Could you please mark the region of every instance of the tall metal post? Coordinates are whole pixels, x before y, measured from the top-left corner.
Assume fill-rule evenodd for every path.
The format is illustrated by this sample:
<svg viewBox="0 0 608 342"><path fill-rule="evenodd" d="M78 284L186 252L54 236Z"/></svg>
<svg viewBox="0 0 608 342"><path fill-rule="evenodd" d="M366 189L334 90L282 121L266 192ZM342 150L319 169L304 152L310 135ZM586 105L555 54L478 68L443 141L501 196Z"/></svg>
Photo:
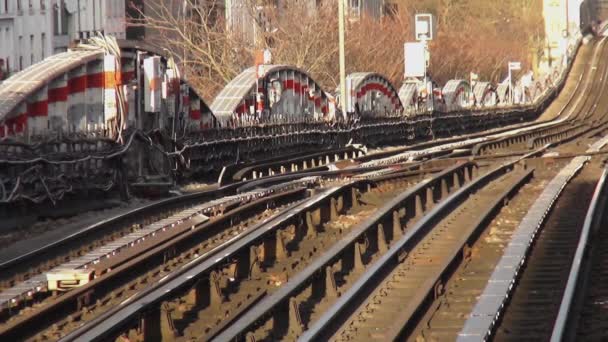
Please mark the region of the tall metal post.
<svg viewBox="0 0 608 342"><path fill-rule="evenodd" d="M510 65L509 66L508 71L509 85L509 89L510 103L513 104L514 104L513 93L514 95L513 88L512 75L512 71Z"/></svg>
<svg viewBox="0 0 608 342"><path fill-rule="evenodd" d="M187 34L186 19L187 13L187 9L188 1L184 0L182 10L183 30L184 30L183 34ZM184 66L183 73L183 80L187 80L186 74L187 70L186 44L184 41L183 48L183 60L182 62Z"/></svg>
<svg viewBox="0 0 608 342"><path fill-rule="evenodd" d="M338 0L339 6L339 42L340 84L340 106L343 114L345 118L347 118L346 105L347 94L346 93L346 82L345 59L345 11L344 0Z"/></svg>
<svg viewBox="0 0 608 342"><path fill-rule="evenodd" d="M509 66L509 98L512 105L513 103L513 81L511 79L511 66Z"/></svg>

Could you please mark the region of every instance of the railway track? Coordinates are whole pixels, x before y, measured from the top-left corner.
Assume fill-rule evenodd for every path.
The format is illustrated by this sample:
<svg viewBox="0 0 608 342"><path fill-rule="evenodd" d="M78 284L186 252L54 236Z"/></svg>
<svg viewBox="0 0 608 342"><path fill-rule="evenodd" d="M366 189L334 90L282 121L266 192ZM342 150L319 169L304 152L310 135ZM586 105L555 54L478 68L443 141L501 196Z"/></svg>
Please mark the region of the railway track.
<svg viewBox="0 0 608 342"><path fill-rule="evenodd" d="M93 249L123 237L128 234L135 233L143 227L158 223L165 219L174 220L179 220L179 212L194 206L214 201L216 206L223 201L227 203L221 205L229 205L230 199L223 199L248 190L240 190L243 186L252 185L248 189L255 189L255 182L243 180L237 176L238 184L232 178L228 181L220 179L218 186L213 189L174 197L159 201L104 220L77 230L64 238L58 239L54 238L48 243L19 254L15 253L6 255L0 262L0 292L12 287L21 282L26 282L36 276L73 259ZM319 164L323 165L331 159L331 163L338 161L351 156L356 157L361 155L362 151L352 146L347 148L332 149L311 154L301 154L298 158L305 160L315 158L319 160ZM280 160L276 158L266 160L264 165L276 169L280 169L287 165L297 168L294 160ZM233 165L224 173L226 179L234 172L245 172L248 168L240 169L240 165ZM309 176L310 172L303 174L297 174L289 179L280 179L281 183ZM38 293L37 286L23 285L27 292L33 291ZM322 175L327 172L327 167L319 168L318 174Z"/></svg>
<svg viewBox="0 0 608 342"><path fill-rule="evenodd" d="M520 224L486 286L459 335L461 341L494 338L498 340L508 340L532 336L536 339L551 339L552 329L559 313L562 296L567 285L570 270L588 206L592 203L592 197L596 182L600 179L599 170L588 167L581 176L575 177L578 173L590 161L590 157L576 157L551 181ZM587 152L600 151L608 142L608 137L595 142ZM562 206L562 210L553 210L556 201L558 206ZM565 196L559 197L566 188Z"/></svg>
<svg viewBox="0 0 608 342"><path fill-rule="evenodd" d="M33 251L0 264L4 286L0 294L0 307L4 316L9 311L17 311L23 302L38 300L37 293L47 292L45 273L66 269L86 269L97 264L105 258L113 256L150 238L172 231L171 236L182 233L189 222L193 225L199 225L211 218L222 214L226 211L281 190L287 190L299 185L305 185L307 180L299 183L241 194L222 197L231 188L225 188L215 191L183 196L157 202L145 207L120 215L84 229L77 233ZM192 204L216 196L220 197L200 204ZM44 264L36 264L39 260L45 260ZM35 264L35 268L27 268L31 264Z"/></svg>
<svg viewBox="0 0 608 342"><path fill-rule="evenodd" d="M259 265L260 276L250 277L244 274L234 278L233 286L222 286L219 291L226 300L221 301L222 309L237 315L242 304L239 298L248 298L261 291L269 292L282 291L292 283L292 277L299 277L311 263L315 263L321 253L345 236L351 236L355 233L349 230L356 222L374 213L365 207L361 207L349 216L341 216L337 214L348 207L352 193L352 187L341 187L337 190L341 195L334 194L319 201L319 209L310 205L296 213L290 214L284 221L276 222L270 227L259 230L259 235L251 236L239 242L240 248L248 259L241 261L249 265L245 268L250 269L251 247L256 246L255 261L264 256ZM144 309L139 307L140 303L136 300L121 307L119 312L112 314L113 319L85 325L75 333L82 339L94 340L125 329L116 323L122 317L133 325L133 310ZM210 324L215 321L209 314L213 307L202 304L202 311L208 310L207 315L198 310L194 316L203 319L203 324L194 324L192 329L203 329L195 333L187 328L183 331L188 336L206 336L210 338L222 328ZM464 170L470 173L471 164L462 164L444 172L443 177L449 174L449 179L454 180L453 173L458 173L464 182ZM391 197L398 189L393 188L392 181L381 187L377 190ZM212 260L199 271L207 275L218 263ZM268 247L257 240L269 234L276 236ZM152 300L156 294L150 293L148 298L141 298L145 303L158 303L160 299ZM320 215L313 213L324 207L321 221L312 217ZM231 322L223 314L216 324ZM423 197L427 198L425 187L421 185L419 191ZM276 241L283 241L278 244L286 247L278 249L279 253L277 258ZM291 280L277 289L276 282L283 282ZM258 308L266 299L272 297L266 297L254 307ZM171 325L180 326L179 317ZM364 200L373 201L373 197L365 196ZM285 229L292 233L287 236L283 236ZM161 292L162 296L171 297L169 293ZM165 330L165 333L174 334L175 332ZM197 278L202 275L198 273L193 278ZM173 289L178 285L171 285ZM329 203L329 208L324 209ZM277 234L283 237L277 238Z"/></svg>
<svg viewBox="0 0 608 342"><path fill-rule="evenodd" d="M504 201L515 194L519 188L532 177L532 170L523 172L516 172L496 178L493 182L480 189L437 223L433 229L412 248L407 248L408 254L403 259L398 261L382 258L369 270L368 276L361 279L341 298L339 302L327 311L307 333L302 336L302 340L332 339L337 341L350 340L358 341L379 340L383 341L399 339L408 325L414 322L416 317L427 298L439 295L443 290L443 281L448 277L452 269L470 253L469 247L483 229L485 221L489 219L495 210L499 209ZM399 243L395 248L402 248Z"/></svg>
<svg viewBox="0 0 608 342"><path fill-rule="evenodd" d="M558 200L551 214L536 237L522 274L518 280L515 290L510 297L509 302L496 329L494 339L498 341L511 341L531 339L549 341L569 274L569 266L572 262L587 210L591 201L600 172L594 165L588 166L566 186L564 193Z"/></svg>
<svg viewBox="0 0 608 342"><path fill-rule="evenodd" d="M65 320L45 333L49 336L60 336L70 329L69 327L80 324L84 317L90 318L90 311L94 311L98 314L102 306L107 309L109 303L116 303L127 298L129 293L133 293L137 287L133 283L140 282L144 284L152 282L156 279L161 279L166 272L148 271L151 264L156 266L157 270L168 264L173 264L172 270L187 262L200 251L193 252L186 247L194 243L192 239L201 239L198 241L205 241L204 236L195 237L193 233L202 229L191 231L187 228L188 232L170 242L159 243L151 246L142 246L138 253L131 253L128 260L118 263L114 262L110 265L99 263L95 267L102 270L113 269L108 274L66 294L58 297L48 305L55 312L65 314L66 306L76 302L80 312L71 315ZM28 314L20 315L9 321L4 326L0 326L0 336L20 336L27 331L31 334L28 328L40 324L40 320L49 314L48 310L35 310L34 314ZM407 181L403 184L403 179L413 176L409 173L388 176L378 179L378 183L400 183L397 188L407 186ZM149 272L139 280L134 279L134 274L126 273L130 268L146 264L144 269L137 268L139 274ZM103 285L104 291L95 290L94 298L90 296L90 287L95 285L99 286ZM102 299L102 305L94 304L95 298ZM366 181L356 181L356 187L369 182ZM226 221L229 212L225 212L220 219ZM300 194L301 190L295 189L290 192ZM348 189L354 191L354 185L350 184ZM342 206L344 202L340 204L331 204L338 207ZM182 246L176 249L175 245L179 245L181 241ZM171 251L170 256L166 254L167 250ZM233 210L242 210L242 206ZM325 200L329 201L329 197L325 196ZM345 185L342 191L347 191ZM284 248L289 248L287 242ZM156 272L150 277L150 272ZM225 239L216 239L221 242ZM172 260L179 259L177 263ZM379 189L384 189L381 184ZM432 172L432 169L424 172ZM283 196L279 194L273 196ZM213 222L208 222L209 226ZM227 237L232 237L229 233Z"/></svg>
<svg viewBox="0 0 608 342"><path fill-rule="evenodd" d="M606 326L606 308L605 304L608 299L608 292L606 288L606 281L608 257L608 236L606 226L606 197L608 170L604 169L603 174L596 187L592 201L586 216L585 221L570 271L568 281L551 337L553 341L598 340L605 340L608 336Z"/></svg>
<svg viewBox="0 0 608 342"><path fill-rule="evenodd" d="M365 322L373 317L381 320L370 323L368 328L371 327L377 330L372 332L368 331L362 333L361 339L367 339L374 337L385 339L391 339L401 337L408 324L411 323L414 313L421 309L421 301L411 305L407 311L410 311L392 326L388 330L388 334L377 334L379 327L385 327L384 322L377 316L393 318L396 312L403 308L398 308L392 313L389 308L391 299L387 294L388 290L384 292L379 296L389 298L385 302L378 300L364 309L365 313L359 312L358 323ZM569 141L589 132L591 128L584 125L576 125L573 127L568 127L560 130L550 126L547 130L539 129L532 131L528 138L528 148L555 141L562 142ZM328 335L327 325L336 325L336 318L339 317L336 313L345 308L352 308L352 302L341 299L342 305L332 311L330 307L329 312L333 312L336 316L328 315L324 316L319 320L322 327L319 328L313 325L312 332L306 333L302 339L307 340L318 338L326 338L333 335ZM590 106L594 112L597 107L598 99L589 95L579 97L575 103L574 107L581 111ZM349 339L357 339L358 334L360 329L352 327L357 324L352 324L341 330L340 335L334 335L334 337L340 336ZM237 336L242 336L247 331L242 329L244 324L248 328L247 322L240 321L235 324L236 328L232 335L221 335L220 338L234 338ZM519 137L516 134L509 137L514 141L520 143L526 140ZM428 286L423 288L420 293L429 294L433 293L433 289ZM290 326L294 325L292 316L301 318L302 315L297 312L290 315ZM375 313L379 308L388 310L388 314L384 315ZM567 119L572 115L578 116L577 112L572 107L566 118ZM358 288L365 289L374 288L374 286L369 284L363 284ZM291 308L298 303L292 295L289 306ZM565 172L576 172L577 168L569 167ZM290 333L297 335L298 329L292 327ZM360 299L366 296L359 294L351 297ZM384 290L392 287L385 284ZM379 298L375 297L367 300L372 301ZM588 75L589 80L586 85L589 86L591 79ZM438 284L430 282L430 286ZM435 295L438 293L435 287ZM253 317L249 321L254 321ZM290 313L295 310L291 309ZM395 161L394 157L391 161ZM273 338L277 336L271 335Z"/></svg>
<svg viewBox="0 0 608 342"><path fill-rule="evenodd" d="M318 176L338 178L365 172L371 174L370 169L360 170L352 169L348 171L327 171L303 173L289 176L267 177L263 179L247 181L218 188L218 189L171 198L153 203L84 228L71 235L5 261L0 266L2 273L0 277L0 316L3 320L18 313L21 309L35 304L49 296L46 274L68 269L85 269L89 266L97 264L104 258L118 253L136 245L141 249L139 243L150 237L172 228L178 223L178 232L183 232L187 224L182 222L198 215L202 218L194 224L201 224L210 217L221 215L226 211L266 195L300 186L308 186L317 182ZM405 170L407 176L414 176L421 172L432 172L433 170L416 171L420 165L409 165L391 171ZM171 238L179 233L173 232Z"/></svg>
<svg viewBox="0 0 608 342"><path fill-rule="evenodd" d="M130 282L134 276L142 275L143 279L141 284L129 284L129 290L137 290L139 286L158 279L171 267L166 265L164 272L162 265L175 256L182 262L195 256L184 257L178 248L165 249L170 242L185 249L192 243L188 238L200 237L203 243L196 247L202 251L212 248L228 236L246 229L248 224L247 220L256 215L266 216L272 212L264 211L277 205L285 205L291 201L297 201L305 196L306 190L302 187L256 199L255 193L238 196L245 200L221 202L227 206L217 206L212 203L193 207L174 216L136 231L98 249L94 249L82 257L76 258L50 271L47 276L55 274L65 281L65 274L86 274L85 285L67 293L54 297L32 298L31 294L24 294L30 298L13 306L16 296L24 296L21 284L1 293L7 300L7 308L4 312L5 322L0 328L4 333L21 324L35 322L44 326L39 320L53 322L46 315L50 313L68 314L77 308L90 304L95 297L101 302L96 303L97 311L102 310L101 306L110 305L127 293L123 290L119 293L111 292ZM37 281L39 286L44 287L52 283L42 275L28 279L27 284L31 284ZM202 213L217 209L216 214L207 216ZM68 289L76 285L66 280ZM135 267L142 262L146 262L132 271L129 267ZM174 262L172 268L180 265ZM62 287L61 281L55 286ZM44 294L49 295L48 289Z"/></svg>
<svg viewBox="0 0 608 342"><path fill-rule="evenodd" d="M535 169L534 178L522 187L495 216L487 226L476 242L470 245L470 254L453 273L449 280L443 283L443 291L431 302L427 306L426 313L422 313L417 321L410 323L411 328L408 340L452 341L457 339L459 333L504 251L505 243L509 241L516 228L545 186L562 166L564 162L546 163L541 158L533 162L529 162L530 167Z"/></svg>
<svg viewBox="0 0 608 342"><path fill-rule="evenodd" d="M123 227L90 230L104 232L100 242L78 245L76 236L58 244L60 249L40 251L0 266L8 269L0 297L5 302L5 323L0 326L0 337L20 339L25 336L41 339L100 340L109 338L234 339L249 336L264 339L330 336L339 331L338 337L361 339L402 337L425 312L434 298L443 292L443 285L459 264L468 260L471 246L506 200L532 177L532 171L512 171L513 161L483 174L470 163L445 168L421 169L428 159L438 159L473 154L477 151L521 153L543 146L534 153L605 129L597 114L599 99L589 89L598 74L587 70L579 78L574 92L553 121L519 125L485 133L426 143L373 157L360 157L357 149L350 148L339 153L299 155L287 160L270 160L226 172L227 179L251 179L245 184L230 185L203 195L190 195L189 200L172 200L173 206L131 230L130 225L155 210L148 208L126 219L121 218L100 224L105 227ZM369 309L395 288L410 285L420 289L414 297L408 297L409 313L400 317L381 334L366 328L351 329L377 308ZM94 271L101 276L84 286L51 298L31 294L33 281L44 284L39 276L63 263L70 267ZM394 285L403 271L423 274L417 283ZM427 250L436 245L448 250L424 267ZM608 52L601 41L590 64L596 65ZM180 209L204 198L223 198L184 210ZM339 160L351 158L352 166L330 171ZM413 185L413 177L433 173L431 179ZM345 306L353 310L358 305L361 309L344 317ZM197 234L202 226L216 235ZM168 226L174 225L173 233L159 233ZM464 238L448 238L457 229ZM605 78L608 69L602 66L600 79ZM28 284L14 293L9 292L23 283ZM319 176L309 184L305 176ZM330 322L332 327L315 327ZM390 313L390 305L380 307ZM155 233L168 236L159 240ZM580 97L574 96L581 85ZM115 246L102 249L109 242ZM363 276L370 271L376 276ZM285 190L285 182L293 185ZM394 319L393 315L377 315ZM366 300L361 293L372 296ZM111 254L121 256L101 258Z"/></svg>

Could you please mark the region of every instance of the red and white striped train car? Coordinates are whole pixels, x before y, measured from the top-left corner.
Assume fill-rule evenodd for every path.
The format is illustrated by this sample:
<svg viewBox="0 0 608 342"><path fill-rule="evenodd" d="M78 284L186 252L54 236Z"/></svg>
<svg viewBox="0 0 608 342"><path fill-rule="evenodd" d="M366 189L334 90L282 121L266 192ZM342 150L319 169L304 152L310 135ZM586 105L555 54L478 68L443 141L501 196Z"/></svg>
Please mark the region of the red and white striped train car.
<svg viewBox="0 0 608 342"><path fill-rule="evenodd" d="M399 94L387 78L377 73L358 72L347 75L346 82L346 90L347 94L346 101L346 107L349 114L359 112L360 115L373 117L374 116L380 116L401 114L403 110L403 106L400 99Z"/></svg>
<svg viewBox="0 0 608 342"><path fill-rule="evenodd" d="M107 54L101 49L77 49L52 56L12 76L0 84L0 138L9 138L25 142L30 142L59 134L93 134L97 136L112 136L116 133L113 129L135 128L139 129L162 128L171 121L174 115L178 115L178 130L197 130L213 126L215 120L208 107L192 88L185 84L180 87L180 81L173 76L176 72L166 67L166 59L149 47L142 47L131 42L123 41L118 43L121 47L120 71L117 70L117 57ZM155 115L141 115L148 120L153 117L153 122L145 124L138 120L137 89L144 89L143 60L149 58L159 59L158 76L156 88L162 82L165 89L160 104L155 109ZM118 93L123 93L124 110L121 127L117 127L119 100ZM138 71L142 76L138 85ZM136 67L139 60L141 67Z"/></svg>
<svg viewBox="0 0 608 342"><path fill-rule="evenodd" d="M221 126L236 126L252 124L263 121L271 121L294 122L309 120L331 120L326 93L321 88L306 72L294 67L282 65L262 65L246 69L228 84L215 99L210 107Z"/></svg>

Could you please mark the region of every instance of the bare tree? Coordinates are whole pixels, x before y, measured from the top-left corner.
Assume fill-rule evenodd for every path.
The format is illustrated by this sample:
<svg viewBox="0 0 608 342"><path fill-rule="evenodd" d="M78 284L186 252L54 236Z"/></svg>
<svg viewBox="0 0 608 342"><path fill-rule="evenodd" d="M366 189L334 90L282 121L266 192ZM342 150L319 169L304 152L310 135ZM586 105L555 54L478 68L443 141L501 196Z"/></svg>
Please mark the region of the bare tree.
<svg viewBox="0 0 608 342"><path fill-rule="evenodd" d="M181 65L190 81L208 101L244 68L252 64L252 51L239 35L232 34L226 30L223 8L219 6L217 1L206 1L186 0L184 1L158 1L152 6L147 6L141 20L134 21L131 25L140 25L153 32L147 36L148 42L166 49L181 61Z"/></svg>
<svg viewBox="0 0 608 342"><path fill-rule="evenodd" d="M338 36L337 7L334 1L299 1L291 0L275 1L243 0L242 4L252 24L243 25L255 32L255 39L251 39L251 32L241 32L234 26L228 28L225 18L225 8L218 1L186 0L187 10L184 14L182 0L157 0L156 5L147 7L143 19L133 24L144 26L156 32L149 41L167 49L182 61L189 79L209 102L232 79L244 69L252 65L255 51L261 48L271 48L274 63L295 65L307 71L327 90L334 90L338 84ZM538 0L506 0L501 2L482 0L395 0L398 10L378 21L364 16L348 21L346 41L347 72L372 71L384 74L396 85L401 84L403 69L403 42L413 40L412 24L414 12L430 11L438 17L438 35L431 45L431 74L441 84L452 78L466 78L471 70L478 73L482 78L497 81L504 77L506 61L519 60L530 67L543 39L542 2Z"/></svg>

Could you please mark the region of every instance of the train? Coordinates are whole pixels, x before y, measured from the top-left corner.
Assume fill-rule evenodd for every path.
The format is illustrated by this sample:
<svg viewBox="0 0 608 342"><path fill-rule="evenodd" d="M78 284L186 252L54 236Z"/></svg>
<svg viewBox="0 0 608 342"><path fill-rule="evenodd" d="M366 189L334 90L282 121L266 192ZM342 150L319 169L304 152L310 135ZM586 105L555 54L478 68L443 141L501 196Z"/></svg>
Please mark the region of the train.
<svg viewBox="0 0 608 342"><path fill-rule="evenodd" d="M537 81L527 93L519 86L510 91L508 83L472 82L462 79L449 80L442 88L433 81L406 80L399 89L385 76L371 72L357 72L346 76L346 94L324 89L304 70L290 65L260 64L246 69L227 84L209 106L192 85L181 77L179 68L170 55L144 43L102 37L74 47L70 51L52 56L0 82L0 154L7 157L0 160L3 165L0 203L58 201L68 193L93 190L102 193L119 187L122 197L129 197L129 191L152 184L168 188L183 178L217 176L226 166L261 158L277 157L284 153L302 152L346 145L350 142L372 145L428 139L461 130L480 129L525 119L508 114L497 114L493 121L479 121L480 113L507 113L513 104L520 107L544 101L549 92L554 92L565 72ZM570 58L578 45L571 45ZM510 99L511 93L520 100Z"/></svg>
<svg viewBox="0 0 608 342"><path fill-rule="evenodd" d="M420 81L406 81L398 91L384 75L368 72L351 73L346 79L346 96L326 91L304 70L288 65L258 65L247 69L228 83L209 107L196 90L181 78L177 67L169 57L151 47L121 40L119 57L100 48L77 47L68 52L52 56L9 78L0 85L0 139L7 138L28 144L40 142L56 136L102 136L117 139L121 139L121 132L131 129L144 131L159 130L170 131L170 136L180 136L210 129L247 126L264 123L320 121L325 122L342 122L357 118L372 118L424 112L431 109L447 112L469 109L504 106L510 103L508 85L478 82L474 84L462 79L449 80L442 88L433 83L432 90ZM534 89L537 95L551 85L539 82ZM344 97L346 112L342 114L340 102ZM433 103L422 108L421 103Z"/></svg>

